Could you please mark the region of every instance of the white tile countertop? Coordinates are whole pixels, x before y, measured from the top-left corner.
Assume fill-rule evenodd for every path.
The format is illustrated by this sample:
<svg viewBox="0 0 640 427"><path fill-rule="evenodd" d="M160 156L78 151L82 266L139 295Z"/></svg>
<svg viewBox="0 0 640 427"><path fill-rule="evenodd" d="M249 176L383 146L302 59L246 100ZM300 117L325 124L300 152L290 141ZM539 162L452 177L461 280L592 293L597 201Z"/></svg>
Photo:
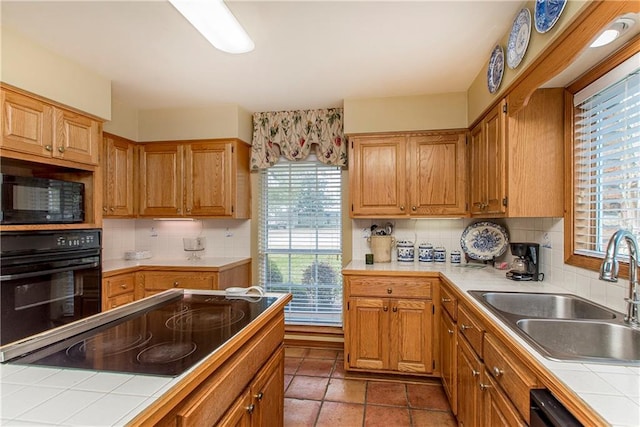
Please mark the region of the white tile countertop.
<svg viewBox="0 0 640 427"><path fill-rule="evenodd" d="M238 263L244 262L251 259L245 257L204 257L197 260L190 260L186 258L152 258L136 260L112 259L102 261L102 272L110 272L129 268L146 267L150 267L203 268L223 268Z"/></svg>
<svg viewBox="0 0 640 427"><path fill-rule="evenodd" d="M547 369L551 375L564 384L612 426L640 426L640 366L632 366L554 361L546 358L515 333L503 321L469 295L469 302L480 308L484 313L498 324L516 341ZM482 268L477 264L465 264L405 262L379 263L367 265L362 261L354 261L345 267L344 270L386 272L439 272L462 291L480 290L559 293L568 293L565 289L550 281L534 282L518 282L506 279L504 270L498 270L488 266Z"/></svg>

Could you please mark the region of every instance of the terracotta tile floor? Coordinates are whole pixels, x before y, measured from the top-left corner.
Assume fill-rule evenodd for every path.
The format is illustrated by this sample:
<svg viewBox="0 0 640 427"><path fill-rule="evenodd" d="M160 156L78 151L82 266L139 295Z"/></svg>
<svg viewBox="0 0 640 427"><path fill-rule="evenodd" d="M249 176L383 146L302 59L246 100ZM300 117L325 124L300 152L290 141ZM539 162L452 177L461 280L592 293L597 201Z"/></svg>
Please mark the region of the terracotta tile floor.
<svg viewBox="0 0 640 427"><path fill-rule="evenodd" d="M343 352L338 350L294 347L285 347L285 394L284 423L285 427L313 427L328 426L332 427L381 426L387 427L422 426L455 427L456 423L441 385L437 383L394 382L345 378L343 366Z"/></svg>

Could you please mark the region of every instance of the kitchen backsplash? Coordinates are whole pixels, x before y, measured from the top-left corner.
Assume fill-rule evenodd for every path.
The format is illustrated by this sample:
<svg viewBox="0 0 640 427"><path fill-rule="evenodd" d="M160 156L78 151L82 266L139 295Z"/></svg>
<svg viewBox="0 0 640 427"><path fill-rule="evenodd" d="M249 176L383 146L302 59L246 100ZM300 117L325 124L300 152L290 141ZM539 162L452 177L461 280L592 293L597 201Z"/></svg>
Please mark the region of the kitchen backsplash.
<svg viewBox="0 0 640 427"><path fill-rule="evenodd" d="M621 312L626 312L626 304L623 299L626 297L628 282L622 279L617 283L610 283L599 280L597 272L564 264L564 220L560 218L519 218L490 220L508 229L510 242L531 242L540 244L541 258L540 269L545 275L545 279L565 288L567 292L579 295ZM452 250L461 250L460 241L462 233L467 226L480 220L464 218L466 219L424 219L390 220L394 227L393 235L396 239L414 241L417 256L417 244L424 242L431 243L435 246L443 246L447 252L447 263ZM373 224L382 225L388 221L382 220L354 220L352 230L353 260L365 260L365 253L372 253L366 237ZM508 249L499 259L511 264L513 257ZM392 251L392 261L397 260L395 247Z"/></svg>
<svg viewBox="0 0 640 427"><path fill-rule="evenodd" d="M122 259L126 250L150 250L154 258L186 258L190 255L184 251L183 238L193 238L201 236L206 237L206 247L200 256L207 257L250 257L250 221L244 220L206 220L186 221L106 219L103 222L103 259Z"/></svg>

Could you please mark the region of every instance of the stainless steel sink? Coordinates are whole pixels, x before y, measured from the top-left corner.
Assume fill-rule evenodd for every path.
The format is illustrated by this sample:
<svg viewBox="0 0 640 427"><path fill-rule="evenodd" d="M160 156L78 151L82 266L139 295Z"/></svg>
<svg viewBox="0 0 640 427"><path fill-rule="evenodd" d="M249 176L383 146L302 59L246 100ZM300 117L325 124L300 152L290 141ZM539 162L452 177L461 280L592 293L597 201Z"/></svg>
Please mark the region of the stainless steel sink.
<svg viewBox="0 0 640 427"><path fill-rule="evenodd" d="M518 328L524 332L533 340L550 356L555 359L568 360L578 359L585 362L601 362L605 360L615 360L621 362L636 363L640 361L640 331L624 325L595 321L549 320L535 319L524 319L517 322Z"/></svg>
<svg viewBox="0 0 640 427"><path fill-rule="evenodd" d="M631 365L640 366L640 330L631 327L623 322L623 315L578 296L569 294L547 294L523 292L469 291L472 296L501 319L516 333L535 348L544 356L554 360Z"/></svg>
<svg viewBox="0 0 640 427"><path fill-rule="evenodd" d="M514 315L525 317L560 319L612 319L616 318L615 312L577 296L568 294L511 293L503 292L482 292L481 296L485 303L497 310Z"/></svg>

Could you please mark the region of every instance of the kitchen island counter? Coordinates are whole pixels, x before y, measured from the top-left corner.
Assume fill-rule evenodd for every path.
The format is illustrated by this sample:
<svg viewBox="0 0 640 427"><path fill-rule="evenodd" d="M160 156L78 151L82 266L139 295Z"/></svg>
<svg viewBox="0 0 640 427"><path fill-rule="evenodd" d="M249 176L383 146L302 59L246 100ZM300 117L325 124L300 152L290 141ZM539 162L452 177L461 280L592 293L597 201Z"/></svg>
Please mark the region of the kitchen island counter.
<svg viewBox="0 0 640 427"><path fill-rule="evenodd" d="M400 276L425 276L440 277L459 291L468 305L472 305L480 311L534 360L541 374L550 381L559 384L565 393L562 399L577 401L586 411L594 414L594 419L601 419L613 426L632 426L636 427L640 425L640 366L632 366L554 361L546 358L509 328L504 322L469 294L468 291L479 290L517 292L562 293L570 293L552 281L532 282L506 280L505 271L477 264L424 263L412 262L375 263L367 266L364 261L353 261L342 270L346 274ZM608 285L603 281L602 286Z"/></svg>
<svg viewBox="0 0 640 427"><path fill-rule="evenodd" d="M69 369L28 365L0 364L0 388L2 399L0 406L0 425L127 425L152 424L179 416L179 412L193 404L193 396L201 392L200 385L205 382L225 385L226 389L238 389L237 394L231 391L225 399L233 403L249 380L240 378L251 374L246 372L230 379L217 379L217 375L247 359L247 354L256 355L255 359L266 359L278 353L284 337L284 307L291 299L290 294L266 294L277 299L267 309L223 344L182 374L175 377L105 372L85 369ZM259 368L259 362L252 360L247 366L253 363L255 371ZM208 291L213 295L225 295L219 291ZM216 400L223 401L219 395ZM226 410L225 406L217 412Z"/></svg>

